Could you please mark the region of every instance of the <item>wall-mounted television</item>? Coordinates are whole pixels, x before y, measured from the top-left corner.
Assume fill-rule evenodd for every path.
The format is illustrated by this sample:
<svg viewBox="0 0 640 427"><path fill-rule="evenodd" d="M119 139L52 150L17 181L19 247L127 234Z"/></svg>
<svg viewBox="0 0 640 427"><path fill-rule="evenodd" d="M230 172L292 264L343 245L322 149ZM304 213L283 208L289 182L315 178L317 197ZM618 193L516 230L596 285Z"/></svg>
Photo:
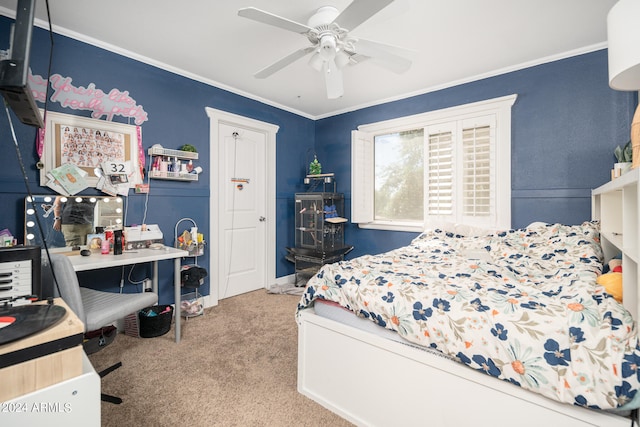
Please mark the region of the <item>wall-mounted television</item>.
<svg viewBox="0 0 640 427"><path fill-rule="evenodd" d="M12 29L12 33L10 37L9 58L0 61L0 91L8 104L20 121L28 125L44 128L42 117L37 107L28 81L29 73L29 60L36 0L17 0L16 19Z"/></svg>

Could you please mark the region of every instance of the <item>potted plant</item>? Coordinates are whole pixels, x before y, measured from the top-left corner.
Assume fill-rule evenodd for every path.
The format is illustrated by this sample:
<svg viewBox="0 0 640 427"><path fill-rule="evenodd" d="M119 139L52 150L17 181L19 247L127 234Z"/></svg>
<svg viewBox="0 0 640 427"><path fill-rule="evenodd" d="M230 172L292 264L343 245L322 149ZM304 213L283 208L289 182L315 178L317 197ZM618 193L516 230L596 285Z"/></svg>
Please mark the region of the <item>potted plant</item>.
<svg viewBox="0 0 640 427"><path fill-rule="evenodd" d="M614 151L615 156L617 161L614 165L614 177L618 177L626 172L631 169L632 161L632 146L631 141L628 141L623 148L619 144Z"/></svg>
<svg viewBox="0 0 640 427"><path fill-rule="evenodd" d="M309 168L309 175L318 175L322 173L322 167L318 160L316 156L314 154L314 160L310 163Z"/></svg>

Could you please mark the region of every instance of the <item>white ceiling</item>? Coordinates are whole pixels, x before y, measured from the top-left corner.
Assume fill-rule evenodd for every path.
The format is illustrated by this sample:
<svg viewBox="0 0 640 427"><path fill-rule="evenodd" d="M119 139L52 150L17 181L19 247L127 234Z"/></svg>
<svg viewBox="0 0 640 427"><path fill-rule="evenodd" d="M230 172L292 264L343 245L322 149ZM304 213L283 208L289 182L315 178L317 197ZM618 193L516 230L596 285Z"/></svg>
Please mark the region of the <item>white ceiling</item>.
<svg viewBox="0 0 640 427"><path fill-rule="evenodd" d="M406 73L398 75L365 61L344 69L344 95L338 99L327 99L322 76L308 65L306 57L265 79L253 78L255 72L309 43L304 36L237 16L238 8L253 6L304 24L319 7L329 4L343 10L351 0L189 0L184 2L161 0L50 0L50 13L54 31L224 89L312 118L319 118L476 79L606 47L606 17L615 0L397 0L355 29L351 35L414 50L412 66ZM37 0L36 25L48 28L45 0ZM13 17L17 0L0 0L0 13Z"/></svg>

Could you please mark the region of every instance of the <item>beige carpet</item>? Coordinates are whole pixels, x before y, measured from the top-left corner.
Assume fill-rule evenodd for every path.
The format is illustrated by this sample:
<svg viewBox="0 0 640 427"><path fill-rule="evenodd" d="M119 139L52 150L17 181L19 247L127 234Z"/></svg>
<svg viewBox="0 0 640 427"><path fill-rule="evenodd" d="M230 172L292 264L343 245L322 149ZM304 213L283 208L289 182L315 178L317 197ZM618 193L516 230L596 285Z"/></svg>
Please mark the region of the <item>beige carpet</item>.
<svg viewBox="0 0 640 427"><path fill-rule="evenodd" d="M218 306L207 309L203 316L182 321L182 341L178 344L174 343L174 328L164 336L147 339L130 337L120 333L113 343L89 357L97 372L121 360L124 366L102 378L102 392L123 398L121 406L102 402L102 426L192 426L347 426L352 425L297 392L297 326L294 316L299 296L274 294L261 290L222 300Z"/></svg>

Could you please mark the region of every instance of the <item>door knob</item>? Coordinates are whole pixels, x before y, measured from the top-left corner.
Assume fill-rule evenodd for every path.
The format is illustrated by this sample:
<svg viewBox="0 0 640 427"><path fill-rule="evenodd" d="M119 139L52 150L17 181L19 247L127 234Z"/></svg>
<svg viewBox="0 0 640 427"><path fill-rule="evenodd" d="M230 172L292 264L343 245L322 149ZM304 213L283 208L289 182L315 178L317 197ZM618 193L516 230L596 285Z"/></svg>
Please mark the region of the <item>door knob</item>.
<svg viewBox="0 0 640 427"><path fill-rule="evenodd" d="M265 222L266 220L267 219L263 216L260 216L259 219L260 222Z"/></svg>

